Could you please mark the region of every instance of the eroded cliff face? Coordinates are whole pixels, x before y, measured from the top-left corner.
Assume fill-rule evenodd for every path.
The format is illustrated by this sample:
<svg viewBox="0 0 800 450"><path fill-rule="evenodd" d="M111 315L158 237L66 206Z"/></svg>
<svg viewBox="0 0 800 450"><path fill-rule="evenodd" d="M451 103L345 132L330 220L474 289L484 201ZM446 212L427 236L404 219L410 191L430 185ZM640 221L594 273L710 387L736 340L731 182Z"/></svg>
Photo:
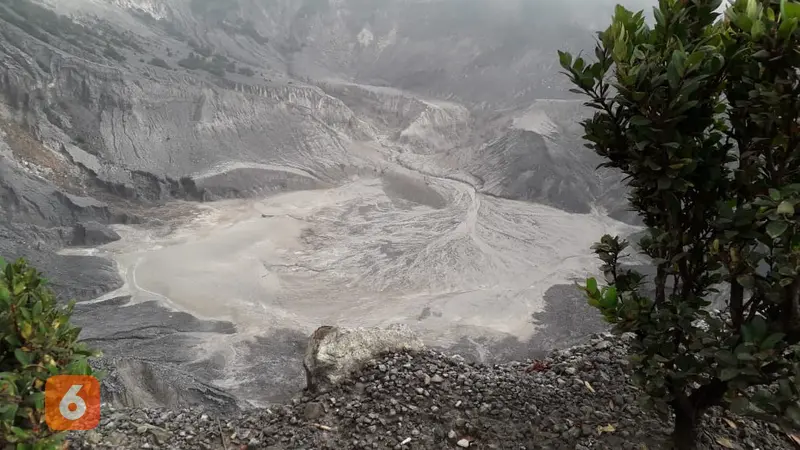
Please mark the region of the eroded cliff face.
<svg viewBox="0 0 800 450"><path fill-rule="evenodd" d="M564 79L556 74L555 47L578 49L591 42L590 31L566 15L567 10L520 0L302 0L13 0L0 5L0 255L29 258L45 272L62 295L83 301L75 320L86 327L85 338L114 356L106 362L116 370L108 394L118 402L193 404L211 396L215 407L232 408L238 400L214 389L233 388L240 399L268 387L276 392L299 384L284 367L299 362L297 328L271 326L269 334L238 338L236 319L203 320L177 312L163 294L130 297L128 268L113 264L104 250L70 247L81 224L138 224L155 232L140 237L147 243L204 214L195 206L210 200L269 196L292 191L325 190L346 209L320 208L299 239L308 250L282 266L253 260L276 273L292 270L281 282L310 305L322 296L420 292L467 296L491 283L517 282L531 252L544 255L559 247L547 237L569 227L567 215L559 217L529 240L513 229L548 215L521 210L511 199L541 203L569 212L620 216L624 190L614 174L595 174L596 158L581 146L576 120L583 112L579 102L564 97ZM313 285L293 271L320 266ZM238 380L225 379L234 366ZM499 299L523 294L494 293ZM164 379L178 380L166 389Z"/></svg>
<svg viewBox="0 0 800 450"><path fill-rule="evenodd" d="M174 180L221 172L232 165L273 170L278 166L296 169L312 183L338 183L363 166L347 148L352 142L377 141L429 156L456 151L459 165L445 169L467 172L487 181L489 194L540 201L580 212L588 211L605 181L589 178L581 166L595 165L591 154L574 152L575 138L567 128L575 117L563 113L564 106L538 103L539 114L556 111L558 118L550 130L533 129L521 134L515 126L535 98L563 95L563 77L557 77L549 43L559 36L570 38L574 47L588 42L589 31L567 22L557 27L525 2L495 8L485 1L470 1L455 8L451 1L427 2L230 1L218 2L195 0L94 2L74 0L49 5L89 27L100 27L111 43L85 43L42 29L33 36L11 23L0 42L7 56L0 85L12 109L30 111L33 126L49 130L37 132L53 147L64 145L66 152L106 183L135 196L143 173ZM198 69L183 68L190 54L204 58ZM499 106L504 108L503 120L488 119ZM162 197L175 186L158 191L145 195ZM148 64L153 57L162 60L164 66ZM36 13L24 19L37 25ZM255 72L253 76L240 73L243 67ZM317 68L305 68L306 59ZM536 142L545 137L551 144Z"/></svg>

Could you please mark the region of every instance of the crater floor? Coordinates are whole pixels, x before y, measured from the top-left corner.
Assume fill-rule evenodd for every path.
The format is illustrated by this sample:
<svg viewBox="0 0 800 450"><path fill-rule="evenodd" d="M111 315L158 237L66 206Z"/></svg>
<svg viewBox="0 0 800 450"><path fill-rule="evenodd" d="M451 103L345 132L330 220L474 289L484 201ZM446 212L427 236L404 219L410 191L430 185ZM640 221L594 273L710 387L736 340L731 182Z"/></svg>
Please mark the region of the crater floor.
<svg viewBox="0 0 800 450"><path fill-rule="evenodd" d="M345 326L383 326L401 321L417 329L430 346L450 348L469 341L478 358L491 356L492 346L502 342L535 340L542 323L535 324L531 314L543 311L545 293L554 286L568 284L593 272L598 264L588 249L603 233L627 234L634 228L599 214L577 215L546 206L485 196L464 182L427 176L397 167L378 178L357 178L342 187L286 193L258 200L229 200L200 204L178 203L171 205L173 219L160 226L120 225L116 227L123 239L92 251L115 259L125 284L121 289L96 299L95 303L123 296L132 297L126 307L149 302L205 320L226 321L235 325L236 333L197 335L197 360L217 358L217 385L229 389L247 389L248 378L241 373L259 370L259 362L268 361L275 348L256 358L243 348L271 334L290 331L306 335L322 324ZM247 394L254 403L274 397L272 389L270 394Z"/></svg>

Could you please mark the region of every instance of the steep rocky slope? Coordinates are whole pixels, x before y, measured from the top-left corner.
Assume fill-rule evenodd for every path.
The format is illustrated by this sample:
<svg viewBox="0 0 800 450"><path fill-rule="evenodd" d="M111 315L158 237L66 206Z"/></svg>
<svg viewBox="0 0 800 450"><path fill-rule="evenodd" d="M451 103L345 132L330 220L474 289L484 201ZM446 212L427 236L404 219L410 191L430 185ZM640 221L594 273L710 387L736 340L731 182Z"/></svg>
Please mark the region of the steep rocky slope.
<svg viewBox="0 0 800 450"><path fill-rule="evenodd" d="M107 395L117 403L140 406L207 403L221 409L234 409L243 398L259 404L284 397L298 385L296 362L306 332L323 322L381 325L397 321L413 323L431 343L487 360L541 351L576 340L601 325L573 311L583 302L564 286L595 268L587 246L603 232L631 232L621 200L625 193L616 175L594 173L596 159L581 148L576 120L585 111L563 94L564 80L555 73L555 47L577 49L591 43L592 8L575 8L574 2L459 0L225 0L2 0L0 8L0 254L7 258L26 256L42 269L62 296L79 299L76 321L85 328L83 338L106 351Z"/></svg>

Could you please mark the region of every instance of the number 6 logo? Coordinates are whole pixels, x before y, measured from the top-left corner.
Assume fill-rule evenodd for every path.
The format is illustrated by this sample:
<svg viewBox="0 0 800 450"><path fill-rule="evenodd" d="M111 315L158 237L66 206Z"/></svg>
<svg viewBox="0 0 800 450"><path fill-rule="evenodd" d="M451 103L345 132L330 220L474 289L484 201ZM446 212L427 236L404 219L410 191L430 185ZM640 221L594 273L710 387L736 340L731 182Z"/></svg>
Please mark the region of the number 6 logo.
<svg viewBox="0 0 800 450"><path fill-rule="evenodd" d="M79 420L86 412L86 402L80 397L76 395L84 385L72 385L69 389L65 395L64 395L59 403L59 411L62 417L66 418L67 420L74 421ZM75 405L74 410L70 408Z"/></svg>
<svg viewBox="0 0 800 450"><path fill-rule="evenodd" d="M89 430L98 426L100 418L100 386L98 380L91 376L60 375L48 378L45 387L45 421L52 431L80 430Z"/></svg>

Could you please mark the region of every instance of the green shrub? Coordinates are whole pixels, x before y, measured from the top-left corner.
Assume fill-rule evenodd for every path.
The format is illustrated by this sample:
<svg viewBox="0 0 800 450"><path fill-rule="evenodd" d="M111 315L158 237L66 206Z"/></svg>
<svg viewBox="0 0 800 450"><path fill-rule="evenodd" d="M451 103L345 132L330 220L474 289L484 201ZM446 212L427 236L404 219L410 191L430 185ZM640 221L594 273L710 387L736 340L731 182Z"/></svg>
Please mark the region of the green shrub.
<svg viewBox="0 0 800 450"><path fill-rule="evenodd" d="M64 437L63 433L54 433L46 426L44 408L44 388L47 378L54 375L89 375L93 372L86 359L94 353L77 341L80 329L69 324L74 302L62 308L57 304L54 293L46 285L46 280L23 260L8 265L0 257L0 349L0 448L35 449L57 449Z"/></svg>
<svg viewBox="0 0 800 450"><path fill-rule="evenodd" d="M713 406L726 408L737 414L771 420L791 431L800 427L800 149L798 126L800 119L800 3L796 0L737 0L726 5L724 19L720 17L721 0L660 0L649 25L642 14L617 6L610 28L600 33L592 62L561 51L560 62L578 92L585 96L596 114L582 122L588 146L605 160L601 166L617 169L626 175L630 189L629 203L649 229L638 241L639 253L649 257L656 269L652 293L643 275L620 262L628 254L628 242L607 235L593 248L603 263L604 280L588 279L584 287L589 300L619 332L632 332L633 379L639 384L644 404L674 416L674 447L681 450L695 449L704 414ZM721 316L709 312L712 297L725 305Z"/></svg>

